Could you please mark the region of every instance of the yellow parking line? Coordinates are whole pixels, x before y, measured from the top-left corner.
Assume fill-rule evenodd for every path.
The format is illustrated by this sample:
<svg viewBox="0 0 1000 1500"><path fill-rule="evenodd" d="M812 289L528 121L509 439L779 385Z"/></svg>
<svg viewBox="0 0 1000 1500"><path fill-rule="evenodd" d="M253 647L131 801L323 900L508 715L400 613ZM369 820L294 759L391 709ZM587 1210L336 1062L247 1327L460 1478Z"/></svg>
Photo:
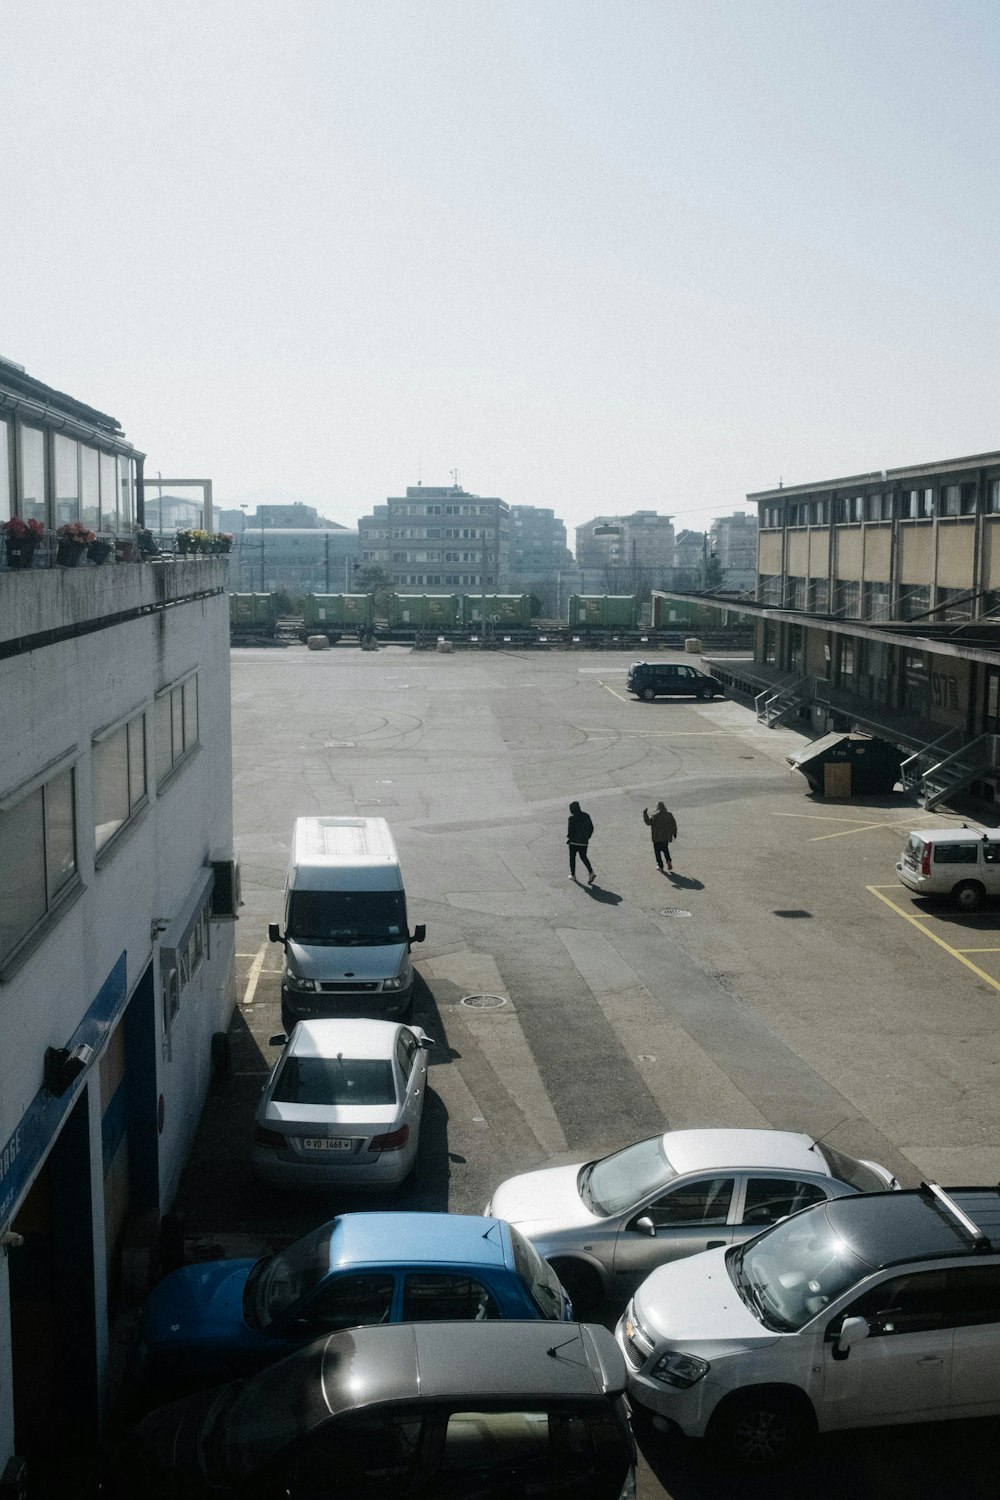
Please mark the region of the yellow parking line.
<svg viewBox="0 0 1000 1500"><path fill-rule="evenodd" d="M632 700L619 693L607 683L601 682L600 684L604 689L608 691L620 701L627 704Z"/></svg>
<svg viewBox="0 0 1000 1500"><path fill-rule="evenodd" d="M250 1007L253 1002L260 975L269 946L265 943L261 947L250 967L246 989L241 1003L244 1008Z"/></svg>
<svg viewBox="0 0 1000 1500"><path fill-rule="evenodd" d="M882 823L867 823L848 828L841 832L825 835L821 835L813 836L806 840L809 842L821 841L843 837L860 832L890 826Z"/></svg>
<svg viewBox="0 0 1000 1500"><path fill-rule="evenodd" d="M816 821L833 821L837 823L866 824L874 825L870 818L853 818L838 816L811 814L798 814L783 812L775 812L773 816L780 817ZM877 824L884 827L905 826L909 829L910 823L903 824L891 819Z"/></svg>
<svg viewBox="0 0 1000 1500"><path fill-rule="evenodd" d="M962 952L946 942L921 924L921 921L905 911L883 894L880 888L875 886L869 886L865 888L911 924L919 931L964 965L978 977L995 990L1000 992L1000 981L992 977L967 959Z"/></svg>
<svg viewBox="0 0 1000 1500"><path fill-rule="evenodd" d="M981 948L966 948L955 950L961 953L993 953L1000 952L1000 947L983 947Z"/></svg>

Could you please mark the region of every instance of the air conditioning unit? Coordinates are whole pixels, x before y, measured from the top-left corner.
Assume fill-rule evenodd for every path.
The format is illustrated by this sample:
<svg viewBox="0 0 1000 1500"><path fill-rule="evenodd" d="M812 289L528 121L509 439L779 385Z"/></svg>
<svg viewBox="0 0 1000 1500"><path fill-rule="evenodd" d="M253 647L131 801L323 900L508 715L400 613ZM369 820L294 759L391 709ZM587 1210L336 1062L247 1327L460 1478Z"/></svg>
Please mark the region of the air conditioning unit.
<svg viewBox="0 0 1000 1500"><path fill-rule="evenodd" d="M232 856L211 855L210 861L214 874L214 880L211 899L211 918L237 918L241 904L240 889L240 868L238 860Z"/></svg>

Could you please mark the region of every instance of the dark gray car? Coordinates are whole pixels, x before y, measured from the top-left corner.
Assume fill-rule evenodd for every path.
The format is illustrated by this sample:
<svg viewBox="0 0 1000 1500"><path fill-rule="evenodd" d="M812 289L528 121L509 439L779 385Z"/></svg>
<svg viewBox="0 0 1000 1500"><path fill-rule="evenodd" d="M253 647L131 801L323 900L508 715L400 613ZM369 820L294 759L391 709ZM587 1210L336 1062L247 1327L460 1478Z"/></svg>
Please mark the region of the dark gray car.
<svg viewBox="0 0 1000 1500"><path fill-rule="evenodd" d="M707 701L723 693L722 684L715 678L685 663L650 662L637 662L630 665L626 685L628 690L645 701L651 701L660 696L687 696Z"/></svg>
<svg viewBox="0 0 1000 1500"><path fill-rule="evenodd" d="M147 1416L118 1455L103 1492L118 1497L194 1497L212 1494L318 1500L418 1500L511 1500L522 1495L580 1500L618 1500L634 1476L635 1450L623 1397L626 1375L623 1357L607 1328L580 1324L442 1322L359 1328L330 1335L247 1380L174 1403Z"/></svg>

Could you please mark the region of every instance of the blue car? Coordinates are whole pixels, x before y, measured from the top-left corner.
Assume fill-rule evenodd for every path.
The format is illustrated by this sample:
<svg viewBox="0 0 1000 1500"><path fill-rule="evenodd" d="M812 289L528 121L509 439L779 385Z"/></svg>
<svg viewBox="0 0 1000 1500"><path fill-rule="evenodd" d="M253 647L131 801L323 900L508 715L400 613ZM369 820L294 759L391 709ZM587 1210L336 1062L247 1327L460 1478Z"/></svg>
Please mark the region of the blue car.
<svg viewBox="0 0 1000 1500"><path fill-rule="evenodd" d="M141 1373L152 1381L204 1382L245 1375L283 1357L320 1336L351 1327L400 1322L512 1319L572 1320L571 1302L552 1269L518 1231L503 1220L441 1213L363 1212L340 1215L281 1251L257 1260L225 1260L177 1269L157 1285L144 1312L139 1348Z"/></svg>

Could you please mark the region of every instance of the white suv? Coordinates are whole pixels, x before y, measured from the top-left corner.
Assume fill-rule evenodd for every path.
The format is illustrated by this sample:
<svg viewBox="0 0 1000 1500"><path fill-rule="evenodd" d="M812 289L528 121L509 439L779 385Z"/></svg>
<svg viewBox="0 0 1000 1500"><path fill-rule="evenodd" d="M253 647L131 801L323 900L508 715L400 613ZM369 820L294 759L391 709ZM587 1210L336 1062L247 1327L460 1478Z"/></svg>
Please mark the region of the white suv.
<svg viewBox="0 0 1000 1500"><path fill-rule="evenodd" d="M964 826L957 828L912 831L908 837L896 869L899 881L917 894L949 896L962 910L975 911L987 896L1000 895L1000 832L988 833Z"/></svg>
<svg viewBox="0 0 1000 1500"><path fill-rule="evenodd" d="M798 1439L818 1431L1000 1414L1000 1191L991 1188L942 1189L926 1182L918 1190L838 1198L806 1209L738 1247L708 1251L658 1268L641 1284L615 1331L628 1365L630 1398L653 1412L656 1426L715 1441L743 1464L764 1466L778 1461Z"/></svg>

